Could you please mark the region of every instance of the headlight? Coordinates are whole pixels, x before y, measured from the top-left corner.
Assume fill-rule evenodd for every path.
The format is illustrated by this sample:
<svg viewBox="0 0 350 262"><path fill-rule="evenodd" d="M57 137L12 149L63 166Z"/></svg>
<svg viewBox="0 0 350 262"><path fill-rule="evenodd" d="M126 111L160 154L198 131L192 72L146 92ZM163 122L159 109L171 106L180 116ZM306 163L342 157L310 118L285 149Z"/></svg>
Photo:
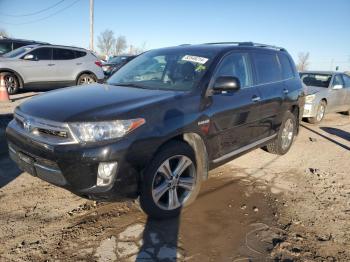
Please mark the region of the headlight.
<svg viewBox="0 0 350 262"><path fill-rule="evenodd" d="M141 118L125 120L120 120L101 122L73 123L69 124L75 136L82 142L95 142L113 139L122 137L139 127L145 123L145 119Z"/></svg>
<svg viewBox="0 0 350 262"><path fill-rule="evenodd" d="M314 100L316 96L315 94L311 95L307 95L305 98L305 102L308 103L312 103Z"/></svg>

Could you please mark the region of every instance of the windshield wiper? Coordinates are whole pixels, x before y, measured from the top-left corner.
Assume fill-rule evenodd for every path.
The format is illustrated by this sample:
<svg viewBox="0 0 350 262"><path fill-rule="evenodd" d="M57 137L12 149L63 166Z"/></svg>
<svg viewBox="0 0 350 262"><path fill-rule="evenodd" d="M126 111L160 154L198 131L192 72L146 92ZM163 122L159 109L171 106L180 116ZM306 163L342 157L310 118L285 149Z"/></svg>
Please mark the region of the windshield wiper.
<svg viewBox="0 0 350 262"><path fill-rule="evenodd" d="M137 88L148 89L143 86L138 85L134 83L112 83L112 85L119 86L133 87Z"/></svg>

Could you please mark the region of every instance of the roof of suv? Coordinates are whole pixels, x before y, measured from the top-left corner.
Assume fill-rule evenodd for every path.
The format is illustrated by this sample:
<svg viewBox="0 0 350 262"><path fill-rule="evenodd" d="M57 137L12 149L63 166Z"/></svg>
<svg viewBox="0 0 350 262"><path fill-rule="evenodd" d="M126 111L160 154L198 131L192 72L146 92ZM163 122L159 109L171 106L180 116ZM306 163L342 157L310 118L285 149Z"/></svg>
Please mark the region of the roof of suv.
<svg viewBox="0 0 350 262"><path fill-rule="evenodd" d="M37 44L47 44L47 45L50 43L38 41L32 40L21 39L11 38L6 37L2 36L1 35L0 40L12 41L19 42L23 42Z"/></svg>
<svg viewBox="0 0 350 262"><path fill-rule="evenodd" d="M176 49L197 50L210 50L218 52L223 51L227 51L238 48L242 48L242 47L246 48L271 50L282 51L287 51L283 48L270 45L254 43L252 42L218 42L216 43L208 43L192 45L190 44L184 44L177 46L165 48L163 49Z"/></svg>
<svg viewBox="0 0 350 262"><path fill-rule="evenodd" d="M60 45L44 44L37 45L33 44L35 45L28 45L30 46L37 47L35 46L46 47L53 47L62 48L71 49L79 51L84 51L86 52L90 50L88 50L80 47L68 46Z"/></svg>

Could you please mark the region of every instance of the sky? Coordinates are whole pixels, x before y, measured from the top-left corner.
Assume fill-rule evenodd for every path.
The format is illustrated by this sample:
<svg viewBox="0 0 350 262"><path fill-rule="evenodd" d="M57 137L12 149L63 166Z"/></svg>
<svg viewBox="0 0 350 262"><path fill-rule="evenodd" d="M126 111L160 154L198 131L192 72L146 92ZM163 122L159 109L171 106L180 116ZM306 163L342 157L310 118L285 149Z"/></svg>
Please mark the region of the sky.
<svg viewBox="0 0 350 262"><path fill-rule="evenodd" d="M96 48L97 36L106 29L114 30L115 36L124 35L129 43L137 47L144 46L148 49L185 44L228 41L250 41L280 46L287 49L297 63L299 52L310 52L310 70L331 70L338 66L340 71L350 71L350 0L171 0L95 0L94 38ZM5 29L11 37L45 41L56 44L70 45L88 48L89 44L89 0L0 0L0 28Z"/></svg>

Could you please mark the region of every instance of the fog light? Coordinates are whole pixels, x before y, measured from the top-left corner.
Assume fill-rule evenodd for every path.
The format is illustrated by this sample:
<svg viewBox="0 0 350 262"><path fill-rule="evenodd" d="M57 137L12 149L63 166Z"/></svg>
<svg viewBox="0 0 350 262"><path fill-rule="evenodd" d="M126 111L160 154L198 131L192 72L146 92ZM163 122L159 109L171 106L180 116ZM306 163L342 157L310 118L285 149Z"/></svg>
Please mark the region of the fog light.
<svg viewBox="0 0 350 262"><path fill-rule="evenodd" d="M118 164L117 162L103 162L99 164L98 168L97 185L100 186L105 186L110 184L113 180L116 173L117 168Z"/></svg>

